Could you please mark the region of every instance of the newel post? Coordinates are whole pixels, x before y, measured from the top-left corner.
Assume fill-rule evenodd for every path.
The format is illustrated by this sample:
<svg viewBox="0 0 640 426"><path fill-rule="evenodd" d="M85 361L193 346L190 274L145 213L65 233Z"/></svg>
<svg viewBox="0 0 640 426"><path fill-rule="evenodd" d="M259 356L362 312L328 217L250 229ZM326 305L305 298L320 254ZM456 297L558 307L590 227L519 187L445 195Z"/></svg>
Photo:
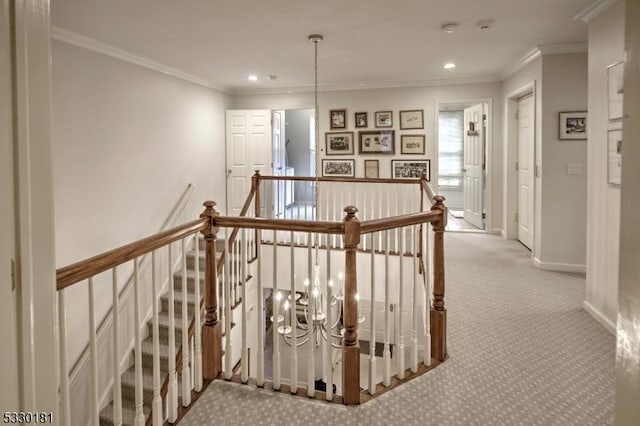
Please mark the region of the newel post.
<svg viewBox="0 0 640 426"><path fill-rule="evenodd" d="M434 278L433 295L433 304L430 311L431 327L431 336L432 356L440 361L444 361L447 356L446 317L446 311L444 299L445 291L444 238L444 232L447 221L447 208L443 203L446 199L439 195L434 197L435 204L431 208L432 211L439 210L443 213L439 221L432 223L434 234L434 246L433 269Z"/></svg>
<svg viewBox="0 0 640 426"><path fill-rule="evenodd" d="M218 377L222 370L222 341L221 324L218 319L218 278L216 256L216 245L217 233L219 229L215 226L216 218L220 215L215 209L216 202L211 201L204 201L205 210L199 217L210 219L206 229L202 231L205 241L205 271L204 294L205 322L202 328L203 378L207 380L212 380Z"/></svg>
<svg viewBox="0 0 640 426"><path fill-rule="evenodd" d="M360 223L356 216L358 209L353 206L348 206L343 210L347 213L344 219L345 267L345 272L343 312L344 327L343 350L342 358L343 364L342 376L343 380L343 400L346 405L358 405L360 401L360 350L357 332L358 306L357 293L357 277L356 250L360 240Z"/></svg>

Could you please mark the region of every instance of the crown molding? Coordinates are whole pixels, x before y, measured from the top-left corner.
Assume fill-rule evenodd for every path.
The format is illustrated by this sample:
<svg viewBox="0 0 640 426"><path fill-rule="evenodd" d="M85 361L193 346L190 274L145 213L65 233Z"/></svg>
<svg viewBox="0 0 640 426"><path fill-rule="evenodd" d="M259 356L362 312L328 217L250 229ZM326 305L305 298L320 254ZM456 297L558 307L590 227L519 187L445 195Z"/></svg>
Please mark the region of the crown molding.
<svg viewBox="0 0 640 426"><path fill-rule="evenodd" d="M146 68L167 75L202 86L230 94L231 92L228 88L206 79L191 74L176 68L124 50L60 27L52 26L52 31L51 35L53 39L75 46L79 47Z"/></svg>
<svg viewBox="0 0 640 426"><path fill-rule="evenodd" d="M597 0L592 4L581 11L573 17L573 20L578 21L582 21L588 23L619 1L620 0Z"/></svg>
<svg viewBox="0 0 640 426"><path fill-rule="evenodd" d="M488 83L499 82L501 78L497 75L479 75L467 77L442 79L402 80L375 81L352 83L335 83L321 84L318 88L320 92L361 90L399 88L426 87L454 85ZM286 86L266 88L235 88L232 93L235 95L254 95L277 94L308 93L314 93L314 85L301 85L299 86Z"/></svg>
<svg viewBox="0 0 640 426"><path fill-rule="evenodd" d="M555 54L578 53L587 52L588 48L588 42L576 42L574 43L566 43L552 44L538 45L537 47L540 51L542 55Z"/></svg>
<svg viewBox="0 0 640 426"><path fill-rule="evenodd" d="M542 52L539 47L534 47L519 59L503 68L499 75L501 80L505 80L530 63L542 56Z"/></svg>

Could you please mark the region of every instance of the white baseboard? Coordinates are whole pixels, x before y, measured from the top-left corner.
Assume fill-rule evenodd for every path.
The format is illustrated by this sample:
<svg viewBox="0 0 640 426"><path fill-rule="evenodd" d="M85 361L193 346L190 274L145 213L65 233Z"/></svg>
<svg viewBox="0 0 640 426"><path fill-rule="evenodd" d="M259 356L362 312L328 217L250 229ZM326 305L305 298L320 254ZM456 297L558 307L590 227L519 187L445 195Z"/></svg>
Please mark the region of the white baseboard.
<svg viewBox="0 0 640 426"><path fill-rule="evenodd" d="M534 257L533 260L534 265L541 269L551 271L561 272L580 273L586 273L586 265L576 264L554 263L548 262L544 262L540 261L537 257Z"/></svg>
<svg viewBox="0 0 640 426"><path fill-rule="evenodd" d="M615 336L617 333L616 329L616 325L603 314L587 301L583 301L583 308L600 323L612 334Z"/></svg>

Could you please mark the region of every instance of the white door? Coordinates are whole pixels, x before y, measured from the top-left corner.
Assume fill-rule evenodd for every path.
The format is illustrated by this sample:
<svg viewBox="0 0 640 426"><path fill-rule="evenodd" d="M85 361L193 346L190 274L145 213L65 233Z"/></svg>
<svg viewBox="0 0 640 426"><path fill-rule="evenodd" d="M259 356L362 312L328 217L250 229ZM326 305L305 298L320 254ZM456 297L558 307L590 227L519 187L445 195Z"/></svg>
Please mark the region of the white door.
<svg viewBox="0 0 640 426"><path fill-rule="evenodd" d="M285 110L276 110L272 112L272 133L273 155L273 176L285 176L286 161L285 128ZM277 200L273 207L275 217L282 217L285 209L285 190L286 186L284 181L273 181L278 183L273 186L273 200Z"/></svg>
<svg viewBox="0 0 640 426"><path fill-rule="evenodd" d="M16 293L12 276L16 258L15 200L14 173L14 158L12 122L12 95L10 29L10 21L9 2L1 2L0 7L0 162L0 323L0 340L2 344L0 350L0 384L0 406L4 412L9 411L16 411L20 408L18 399L19 395L18 375L16 299Z"/></svg>
<svg viewBox="0 0 640 426"><path fill-rule="evenodd" d="M484 188L484 108L482 104L478 104L464 110L464 143L463 168L464 190L463 204L464 206L464 220L481 229L484 228L483 210Z"/></svg>
<svg viewBox="0 0 640 426"><path fill-rule="evenodd" d="M226 115L226 154L227 176L227 215L239 215L243 205L251 189L251 178L257 169L262 175L269 175L271 171L272 158L270 112L269 110L227 110Z"/></svg>
<svg viewBox="0 0 640 426"><path fill-rule="evenodd" d="M518 111L518 205L517 219L518 239L523 244L530 249L532 248L533 234L534 185L534 120L533 95L529 95L519 100Z"/></svg>

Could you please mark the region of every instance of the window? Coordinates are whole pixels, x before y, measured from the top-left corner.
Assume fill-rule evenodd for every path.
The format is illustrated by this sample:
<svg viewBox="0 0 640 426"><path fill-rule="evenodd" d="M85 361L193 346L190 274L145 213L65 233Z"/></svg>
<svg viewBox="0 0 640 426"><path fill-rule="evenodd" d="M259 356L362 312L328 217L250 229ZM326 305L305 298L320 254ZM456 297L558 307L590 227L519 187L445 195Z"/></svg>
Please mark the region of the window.
<svg viewBox="0 0 640 426"><path fill-rule="evenodd" d="M440 188L445 187L448 189L462 189L463 147L464 142L463 137L464 115L464 111L441 111L439 114L439 142L438 181Z"/></svg>

